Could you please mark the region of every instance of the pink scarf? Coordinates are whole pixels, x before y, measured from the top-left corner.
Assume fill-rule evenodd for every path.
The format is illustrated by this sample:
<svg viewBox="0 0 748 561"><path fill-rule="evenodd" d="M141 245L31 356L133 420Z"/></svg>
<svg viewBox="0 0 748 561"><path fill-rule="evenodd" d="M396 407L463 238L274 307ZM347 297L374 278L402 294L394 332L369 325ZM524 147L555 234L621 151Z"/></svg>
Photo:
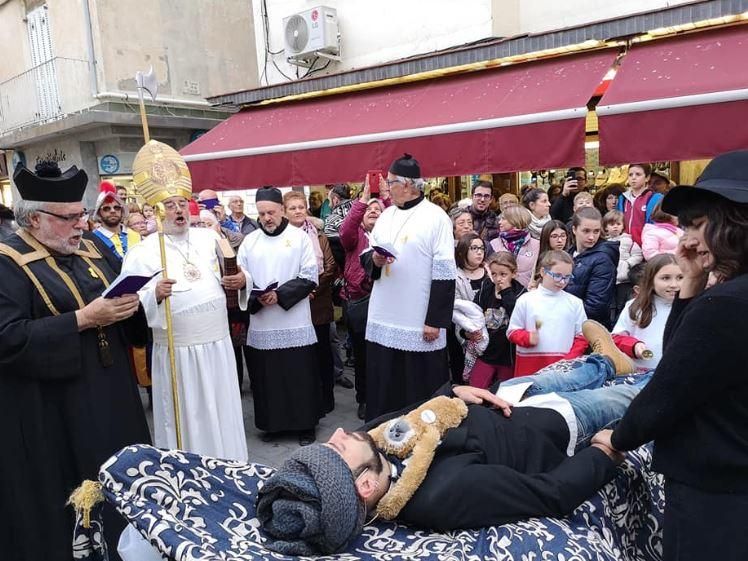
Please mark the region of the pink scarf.
<svg viewBox="0 0 748 561"><path fill-rule="evenodd" d="M301 227L308 235L312 243L317 261L318 275L322 274L324 267L324 259L318 237L319 233L316 227L315 227L308 218Z"/></svg>

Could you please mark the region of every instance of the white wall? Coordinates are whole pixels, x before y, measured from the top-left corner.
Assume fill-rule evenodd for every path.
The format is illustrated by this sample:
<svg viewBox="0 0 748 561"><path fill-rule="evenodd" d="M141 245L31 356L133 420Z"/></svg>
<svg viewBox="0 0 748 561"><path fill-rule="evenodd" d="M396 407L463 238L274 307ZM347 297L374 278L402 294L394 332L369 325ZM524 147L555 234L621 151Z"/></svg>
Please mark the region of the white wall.
<svg viewBox="0 0 748 561"><path fill-rule="evenodd" d="M278 51L284 48L282 18L321 5L335 8L338 15L343 62L332 62L324 73L338 72L376 65L418 54L427 53L487 37L492 34L491 0L278 0L265 0L268 10L270 51ZM253 0L254 22L258 72L262 75L264 63L264 39L262 10L263 0ZM286 54L268 55L289 77L296 78L297 67L286 63ZM269 60L266 75L260 85L274 84L286 81ZM298 68L301 77L307 69Z"/></svg>
<svg viewBox="0 0 748 561"><path fill-rule="evenodd" d="M647 12L683 4L692 3L692 0L555 0L521 0L519 4L521 33L536 33L580 25L642 12Z"/></svg>

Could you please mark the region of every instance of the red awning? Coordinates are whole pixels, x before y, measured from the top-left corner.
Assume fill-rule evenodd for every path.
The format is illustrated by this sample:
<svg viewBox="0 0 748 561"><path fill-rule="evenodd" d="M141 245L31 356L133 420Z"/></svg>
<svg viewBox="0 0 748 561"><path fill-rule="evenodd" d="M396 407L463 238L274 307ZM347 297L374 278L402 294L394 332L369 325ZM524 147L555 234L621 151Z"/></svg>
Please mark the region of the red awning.
<svg viewBox="0 0 748 561"><path fill-rule="evenodd" d="M748 147L748 129L745 125L748 109L748 24L637 44L623 58L620 68L598 107L600 146L600 163L607 164L708 158L723 152Z"/></svg>
<svg viewBox="0 0 748 561"><path fill-rule="evenodd" d="M368 169L387 169L393 159L407 151L419 159L425 177L550 168L584 164L584 141L586 108L589 98L615 59L616 51L610 49L403 85L247 109L228 119L180 151L188 162L196 188L232 189L255 187L267 184L286 186L362 180Z"/></svg>

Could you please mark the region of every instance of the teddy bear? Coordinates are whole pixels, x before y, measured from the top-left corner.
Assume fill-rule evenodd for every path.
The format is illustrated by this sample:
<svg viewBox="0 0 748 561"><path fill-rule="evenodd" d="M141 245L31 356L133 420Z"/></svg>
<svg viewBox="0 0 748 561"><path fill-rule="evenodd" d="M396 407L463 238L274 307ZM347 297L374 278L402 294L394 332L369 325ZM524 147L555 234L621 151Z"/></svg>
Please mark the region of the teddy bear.
<svg viewBox="0 0 748 561"><path fill-rule="evenodd" d="M386 454L400 459L405 467L379 502L376 509L377 515L388 520L395 519L423 481L434 457L436 449L447 430L459 426L467 414L467 406L461 399L439 396L426 402L406 415L385 422L368 432L379 449Z"/></svg>

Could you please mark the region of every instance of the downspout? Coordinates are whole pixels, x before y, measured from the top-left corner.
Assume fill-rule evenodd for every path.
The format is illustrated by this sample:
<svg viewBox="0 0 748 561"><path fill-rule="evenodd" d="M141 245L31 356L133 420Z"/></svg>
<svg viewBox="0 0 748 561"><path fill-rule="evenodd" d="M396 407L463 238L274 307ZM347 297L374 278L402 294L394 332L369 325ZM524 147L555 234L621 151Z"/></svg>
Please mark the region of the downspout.
<svg viewBox="0 0 748 561"><path fill-rule="evenodd" d="M93 36L93 31L90 8L89 5L89 0L82 0L83 9L85 22L84 23L86 38L86 45L88 56L88 61L90 80L91 94L93 98L97 97L99 92Z"/></svg>

